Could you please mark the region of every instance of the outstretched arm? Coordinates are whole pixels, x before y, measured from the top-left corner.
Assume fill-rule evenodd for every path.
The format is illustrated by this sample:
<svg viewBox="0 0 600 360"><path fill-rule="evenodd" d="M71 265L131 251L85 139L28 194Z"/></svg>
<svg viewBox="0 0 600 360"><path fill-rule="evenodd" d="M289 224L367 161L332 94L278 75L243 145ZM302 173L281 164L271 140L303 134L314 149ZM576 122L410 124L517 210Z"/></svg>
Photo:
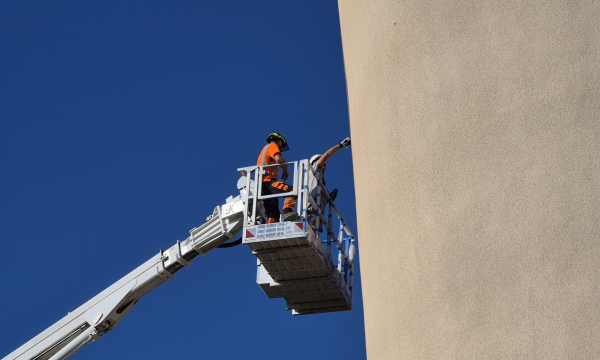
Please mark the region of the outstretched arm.
<svg viewBox="0 0 600 360"><path fill-rule="evenodd" d="M341 142L342 143L337 144L328 150L321 156L317 162L317 167L322 167L331 156L332 156L339 150L343 147L349 147L351 143L351 141L349 137L345 139Z"/></svg>

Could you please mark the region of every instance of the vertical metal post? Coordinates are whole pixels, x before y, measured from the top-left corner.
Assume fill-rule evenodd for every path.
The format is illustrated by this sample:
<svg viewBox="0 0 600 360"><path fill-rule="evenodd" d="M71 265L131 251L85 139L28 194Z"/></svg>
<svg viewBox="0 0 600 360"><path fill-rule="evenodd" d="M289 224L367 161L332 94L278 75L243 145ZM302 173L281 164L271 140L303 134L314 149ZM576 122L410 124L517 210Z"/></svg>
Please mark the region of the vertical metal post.
<svg viewBox="0 0 600 360"><path fill-rule="evenodd" d="M343 226L341 221L340 219L340 224L338 236L338 239L342 239L343 237Z"/></svg>
<svg viewBox="0 0 600 360"><path fill-rule="evenodd" d="M306 192L308 188L306 181L306 171L305 169L306 165L306 161L301 161L298 165L298 175L300 180L298 186L299 186L298 197L298 214L302 216L306 222L306 207L304 207L304 200L306 197Z"/></svg>
<svg viewBox="0 0 600 360"><path fill-rule="evenodd" d="M333 198L332 200L330 196L327 200L328 210L327 219L327 223L329 226L329 230L326 231L329 231L331 233L331 237L334 241L335 240L333 236ZM324 190L327 191L327 189Z"/></svg>
<svg viewBox="0 0 600 360"><path fill-rule="evenodd" d="M351 264L349 273L348 278L348 282L349 290L351 295L350 304L352 304L353 294L353 281L354 263L355 253L356 249L354 243L354 238L351 238L350 243L349 250L349 254L350 264Z"/></svg>
<svg viewBox="0 0 600 360"><path fill-rule="evenodd" d="M317 189L315 202L316 204L316 208L315 210L316 214L315 229L315 233L319 232L320 233L321 220L321 194L322 190L321 187L320 172L317 166L316 172L312 175L314 175L317 182ZM320 237L320 234L318 235L317 236L321 241Z"/></svg>
<svg viewBox="0 0 600 360"><path fill-rule="evenodd" d="M307 219L307 209L308 205L307 201L309 195L308 182L309 176L307 167L309 166L306 160L303 160L301 168L303 181L302 182L302 197L298 202L302 204L302 212L301 214L305 220L304 219L305 223Z"/></svg>
<svg viewBox="0 0 600 360"><path fill-rule="evenodd" d="M302 214L301 206L302 190L302 177L301 166L302 168L301 162L295 162L294 186L294 191L297 192L296 201L296 211L298 215Z"/></svg>
<svg viewBox="0 0 600 360"><path fill-rule="evenodd" d="M349 258L345 258L344 260L343 271L345 276L346 282L348 279L348 274L349 262ZM347 256L349 252L349 238L345 238L344 236L343 241L343 246L344 252Z"/></svg>
<svg viewBox="0 0 600 360"><path fill-rule="evenodd" d="M293 175L293 181L292 185L294 190L294 195L297 196L299 195L298 180L298 161L294 161L296 162L293 162L293 168L294 172Z"/></svg>
<svg viewBox="0 0 600 360"><path fill-rule="evenodd" d="M255 181L255 189L253 206L252 213L252 224L255 225L256 223L256 209L257 203L260 198L262 195L263 170L262 166L258 166L255 171L256 171L256 176L254 177L258 180ZM268 217L267 220L268 222Z"/></svg>
<svg viewBox="0 0 600 360"><path fill-rule="evenodd" d="M244 220L246 224L250 224L251 220L247 219L249 209L248 209L251 190L250 188L251 182L251 172L247 171L246 172L246 193L244 201L245 205L245 215L243 216L247 217ZM256 202L256 195L254 192L253 196L254 198L253 202Z"/></svg>
<svg viewBox="0 0 600 360"><path fill-rule="evenodd" d="M338 271L341 273L343 270L343 255L344 251L343 242L343 228L341 220L340 219L340 224L337 242L342 246L338 246L339 253L338 260ZM339 221L339 216L338 219Z"/></svg>

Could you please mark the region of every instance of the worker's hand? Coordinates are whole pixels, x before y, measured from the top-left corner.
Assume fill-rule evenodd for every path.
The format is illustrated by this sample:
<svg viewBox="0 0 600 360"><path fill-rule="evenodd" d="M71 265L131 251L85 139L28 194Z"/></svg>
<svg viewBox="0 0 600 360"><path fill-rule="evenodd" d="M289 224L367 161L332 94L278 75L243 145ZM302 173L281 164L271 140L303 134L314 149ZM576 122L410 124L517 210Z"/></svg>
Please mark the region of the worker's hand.
<svg viewBox="0 0 600 360"><path fill-rule="evenodd" d="M335 201L336 198L338 193L338 189L337 188L335 189L329 193L330 197L332 201Z"/></svg>
<svg viewBox="0 0 600 360"><path fill-rule="evenodd" d="M352 138L348 137L345 139L340 143L339 142L340 147L343 147L348 148L351 144L351 139Z"/></svg>
<svg viewBox="0 0 600 360"><path fill-rule="evenodd" d="M290 175L288 169L286 169L288 168L284 169L282 175L282 179L284 182L288 179Z"/></svg>

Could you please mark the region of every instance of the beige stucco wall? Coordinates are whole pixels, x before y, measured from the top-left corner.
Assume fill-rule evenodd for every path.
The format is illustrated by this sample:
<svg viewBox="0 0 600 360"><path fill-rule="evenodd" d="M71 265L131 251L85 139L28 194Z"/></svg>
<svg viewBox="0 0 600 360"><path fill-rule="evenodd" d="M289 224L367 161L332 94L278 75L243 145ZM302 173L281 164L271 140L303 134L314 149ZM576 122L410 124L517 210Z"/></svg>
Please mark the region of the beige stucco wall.
<svg viewBox="0 0 600 360"><path fill-rule="evenodd" d="M357 203L358 231L368 359L600 359L600 0L571 1L508 1L338 0L347 80Z"/></svg>

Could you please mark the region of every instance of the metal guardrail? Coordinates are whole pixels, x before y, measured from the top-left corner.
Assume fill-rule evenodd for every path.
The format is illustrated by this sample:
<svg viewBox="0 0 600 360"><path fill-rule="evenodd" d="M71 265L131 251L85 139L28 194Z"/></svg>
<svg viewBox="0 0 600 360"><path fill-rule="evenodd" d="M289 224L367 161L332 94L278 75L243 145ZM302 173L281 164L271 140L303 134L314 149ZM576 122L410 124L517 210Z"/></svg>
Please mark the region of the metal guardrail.
<svg viewBox="0 0 600 360"><path fill-rule="evenodd" d="M266 217L260 208L260 201L273 198L284 198L292 196L297 197L296 211L307 226L311 226L316 235L326 246L326 250L331 260L333 244L338 252L337 271L343 275L351 293L353 289L353 282L355 247L356 238L352 233L323 183L323 172L319 169L314 169L309 164L308 159L280 164L261 165L239 168L237 172L245 178L245 189L251 189L242 193L247 215L245 225L250 226L267 223ZM292 181L293 191L288 193L269 195L262 195L262 178L266 168L279 166L286 165L291 168L290 175ZM333 231L333 223L334 213L339 223L339 230L337 234ZM321 238L321 232L326 232L326 240Z"/></svg>

